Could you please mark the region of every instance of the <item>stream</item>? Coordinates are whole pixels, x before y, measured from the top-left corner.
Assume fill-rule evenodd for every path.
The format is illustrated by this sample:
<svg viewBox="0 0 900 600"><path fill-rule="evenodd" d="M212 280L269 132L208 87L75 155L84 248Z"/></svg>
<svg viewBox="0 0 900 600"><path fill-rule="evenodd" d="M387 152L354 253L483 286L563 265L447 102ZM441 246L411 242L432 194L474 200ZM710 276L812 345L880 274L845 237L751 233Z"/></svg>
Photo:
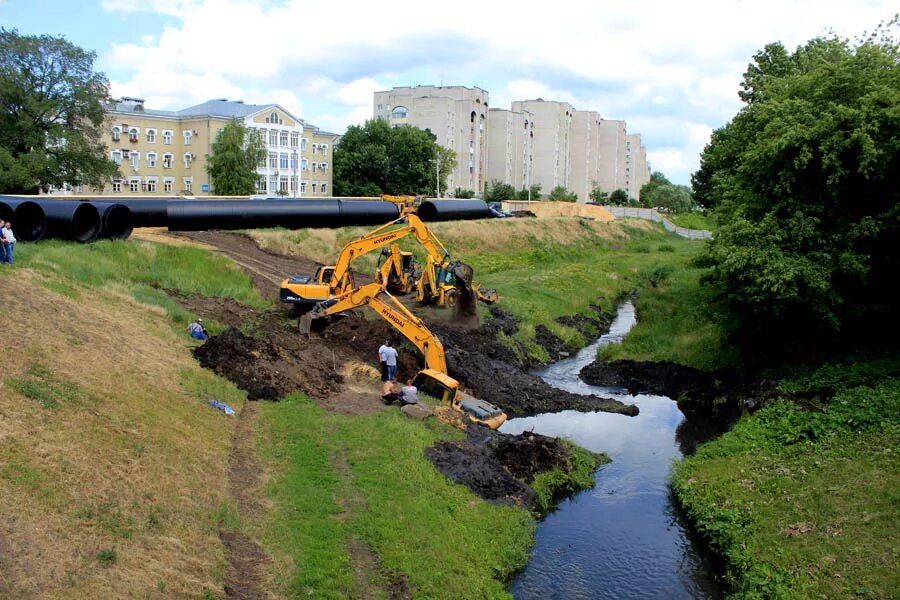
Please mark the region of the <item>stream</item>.
<svg viewBox="0 0 900 600"><path fill-rule="evenodd" d="M592 413L566 411L508 420L500 431L513 434L531 430L544 435L568 438L593 452L606 452L613 461L595 473L596 487L563 501L538 524L532 555L525 569L515 576L507 589L517 599L719 598L723 594L713 575L713 568L701 545L695 543L680 521L667 484L672 462L697 445L692 428L683 426L684 417L673 400L665 396L629 395L624 390L587 385L577 377L580 369L594 360L599 347L621 341L637 320L632 302L621 304L608 333L573 357L532 372L553 386L575 393L614 397L638 405L641 413L635 417L600 412Z"/></svg>

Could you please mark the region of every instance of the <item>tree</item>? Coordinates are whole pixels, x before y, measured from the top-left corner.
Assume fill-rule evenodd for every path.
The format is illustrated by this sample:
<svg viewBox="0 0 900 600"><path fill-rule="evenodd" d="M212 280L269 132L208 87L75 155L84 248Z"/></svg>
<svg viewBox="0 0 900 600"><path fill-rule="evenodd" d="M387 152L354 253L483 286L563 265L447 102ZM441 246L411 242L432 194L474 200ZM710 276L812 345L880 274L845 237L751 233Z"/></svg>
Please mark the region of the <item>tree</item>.
<svg viewBox="0 0 900 600"><path fill-rule="evenodd" d="M551 201L570 202L577 202L577 194L571 192L561 185L555 187L550 193L547 199Z"/></svg>
<svg viewBox="0 0 900 600"><path fill-rule="evenodd" d="M96 54L79 48L61 37L19 35L17 31L0 28L0 193L34 193L67 183L79 183L101 189L117 172L117 167L109 158L100 138L104 117L104 104L109 102L108 81L104 75L93 70Z"/></svg>
<svg viewBox="0 0 900 600"><path fill-rule="evenodd" d="M514 199L516 193L513 186L496 180L492 180L484 199L487 202L500 202L512 199Z"/></svg>
<svg viewBox="0 0 900 600"><path fill-rule="evenodd" d="M472 190L465 190L461 188L457 187L454 192L454 197L460 199L470 199L475 197L475 192Z"/></svg>
<svg viewBox="0 0 900 600"><path fill-rule="evenodd" d="M334 150L334 189L337 196L376 196L384 194L401 195L415 195L436 194L437 181L435 159L441 162L440 176L441 189L446 189L444 182L448 173L455 169L456 163L455 153L437 145L435 136L429 131L406 125L391 127L384 119L373 119L360 126L350 126Z"/></svg>
<svg viewBox="0 0 900 600"><path fill-rule="evenodd" d="M694 178L695 191L706 206L715 206L720 228L708 248L706 259L713 269L708 279L718 287L722 300L732 309L744 347L752 354L762 342L770 353L783 348L801 354L843 345L855 335L887 338L896 331L898 302L894 287L900 263L900 45L888 35L855 43L834 37L814 39L790 54L779 44L771 44L757 54L744 77L742 98L746 105L727 125L716 131L701 157L701 166Z"/></svg>
<svg viewBox="0 0 900 600"><path fill-rule="evenodd" d="M529 201L527 200L536 201L541 200L541 184L534 184L527 188L523 187L523 189L518 191L515 196L515 199Z"/></svg>
<svg viewBox="0 0 900 600"><path fill-rule="evenodd" d="M589 195L589 199L593 202L600 204L606 204L609 200L609 193L601 190L595 181L594 186Z"/></svg>
<svg viewBox="0 0 900 600"><path fill-rule="evenodd" d="M614 205L621 206L627 205L629 203L629 199L628 195L626 191L621 189L616 189L610 194L609 199L610 203Z"/></svg>
<svg viewBox="0 0 900 600"><path fill-rule="evenodd" d="M267 155L265 144L259 135L254 131L248 130L241 120L233 119L221 131L211 146L212 154L206 156L207 164L206 169L210 177L213 193L219 195L250 195L256 191L257 179L256 169L265 159Z"/></svg>

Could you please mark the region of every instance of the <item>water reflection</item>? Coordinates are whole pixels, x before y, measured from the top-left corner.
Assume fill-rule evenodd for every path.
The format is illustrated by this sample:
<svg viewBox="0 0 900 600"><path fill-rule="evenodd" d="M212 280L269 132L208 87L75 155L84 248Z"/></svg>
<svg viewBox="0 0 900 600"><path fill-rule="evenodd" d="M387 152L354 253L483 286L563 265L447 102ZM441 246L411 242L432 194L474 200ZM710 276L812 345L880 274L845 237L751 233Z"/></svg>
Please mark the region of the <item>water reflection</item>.
<svg viewBox="0 0 900 600"><path fill-rule="evenodd" d="M508 590L517 598L563 598L715 598L721 595L703 555L697 550L681 525L673 508L667 483L672 462L682 456L675 434L685 419L675 403L667 397L646 395L629 396L620 390L590 386L576 377L581 368L593 360L600 345L619 342L636 321L632 303L622 305L609 333L571 358L535 372L550 384L575 393L616 396L640 406L637 418L613 414L570 411L509 420L501 430L511 434L531 430L547 435L569 438L590 450L609 454L614 462L598 470L595 488L563 502L539 524L532 557L525 570L515 577ZM685 446L691 429L684 429Z"/></svg>

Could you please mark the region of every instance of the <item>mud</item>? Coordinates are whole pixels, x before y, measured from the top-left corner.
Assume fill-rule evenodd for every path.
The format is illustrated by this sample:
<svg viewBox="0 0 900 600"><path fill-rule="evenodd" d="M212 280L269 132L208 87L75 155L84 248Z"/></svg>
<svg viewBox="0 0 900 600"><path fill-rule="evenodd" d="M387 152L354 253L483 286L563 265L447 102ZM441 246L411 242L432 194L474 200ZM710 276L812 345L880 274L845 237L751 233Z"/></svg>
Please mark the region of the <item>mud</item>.
<svg viewBox="0 0 900 600"><path fill-rule="evenodd" d="M467 431L467 439L438 442L424 453L440 472L454 481L466 486L482 498L493 503L515 505L533 509L536 495L530 485L537 474L557 468L569 472L572 468L570 451L558 439L531 433L516 435L503 434L480 426L472 426Z"/></svg>

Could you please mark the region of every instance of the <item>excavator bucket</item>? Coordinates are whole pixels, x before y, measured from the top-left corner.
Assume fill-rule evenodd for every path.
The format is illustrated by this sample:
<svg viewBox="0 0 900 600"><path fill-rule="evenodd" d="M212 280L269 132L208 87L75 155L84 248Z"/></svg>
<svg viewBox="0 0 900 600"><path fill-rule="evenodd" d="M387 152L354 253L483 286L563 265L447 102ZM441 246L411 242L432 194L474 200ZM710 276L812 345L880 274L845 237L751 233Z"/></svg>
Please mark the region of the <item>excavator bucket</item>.
<svg viewBox="0 0 900 600"><path fill-rule="evenodd" d="M315 315L311 312L307 312L300 317L298 324L299 332L304 335L308 337L310 333L312 325Z"/></svg>
<svg viewBox="0 0 900 600"><path fill-rule="evenodd" d="M453 272L457 279L465 283L465 287L470 290L471 290L474 272L471 266L465 263L458 262L453 265Z"/></svg>

